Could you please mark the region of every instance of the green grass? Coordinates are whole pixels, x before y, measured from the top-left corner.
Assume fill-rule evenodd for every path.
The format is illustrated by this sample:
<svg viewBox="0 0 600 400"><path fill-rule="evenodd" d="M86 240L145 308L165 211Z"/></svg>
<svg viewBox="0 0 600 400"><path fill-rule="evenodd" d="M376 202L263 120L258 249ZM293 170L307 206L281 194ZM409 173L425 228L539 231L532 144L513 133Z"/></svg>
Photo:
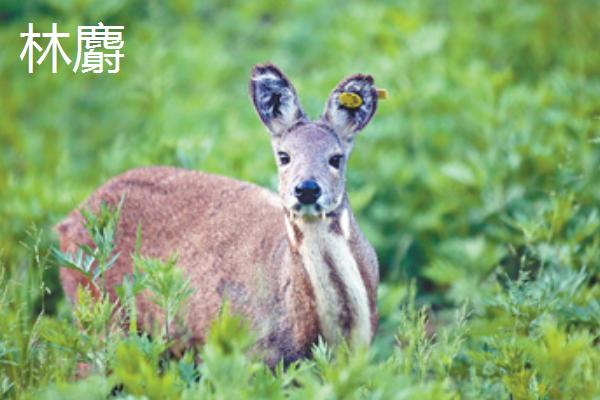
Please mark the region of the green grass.
<svg viewBox="0 0 600 400"><path fill-rule="evenodd" d="M0 9L0 398L106 398L111 391L116 396L242 398L512 398L517 399L600 398L600 179L600 8L595 1L452 1L356 2L192 1L3 0ZM274 189L276 174L268 137L247 97L247 83L253 63L273 60L292 78L308 114L318 116L332 87L348 73L369 72L390 94L367 129L358 136L348 172L348 194L360 224L379 255L382 279L379 291L380 327L372 349L353 354L319 345L312 359L273 374L244 351L252 342L235 317L227 314L214 326L207 346L200 350L203 363L195 366L193 353L179 360L164 359L165 341L112 332L114 345L101 348L89 338L105 337L106 323L82 333L75 321L104 312L101 303L73 310L63 298L50 248L57 243L51 227L109 177L136 166L164 164L208 171L248 180ZM74 75L67 67L52 75L47 62L31 76L19 58L28 21L45 32L53 21L74 35L77 25L98 23L125 25L125 57L119 75ZM96 355L91 377L74 381L77 361ZM65 50L73 56L76 42L68 41Z"/></svg>

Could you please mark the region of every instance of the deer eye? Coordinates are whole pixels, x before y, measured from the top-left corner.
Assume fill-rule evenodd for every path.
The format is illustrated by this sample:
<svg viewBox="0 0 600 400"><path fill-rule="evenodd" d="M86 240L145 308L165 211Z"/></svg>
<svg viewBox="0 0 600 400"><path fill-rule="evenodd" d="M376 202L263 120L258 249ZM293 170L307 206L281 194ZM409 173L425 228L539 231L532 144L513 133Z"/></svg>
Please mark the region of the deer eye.
<svg viewBox="0 0 600 400"><path fill-rule="evenodd" d="M277 153L279 160L280 165L285 165L289 163L290 161L290 155L285 152L280 151L280 152Z"/></svg>
<svg viewBox="0 0 600 400"><path fill-rule="evenodd" d="M342 157L342 155L334 155L329 159L329 163L333 168L338 169L340 168L340 164Z"/></svg>

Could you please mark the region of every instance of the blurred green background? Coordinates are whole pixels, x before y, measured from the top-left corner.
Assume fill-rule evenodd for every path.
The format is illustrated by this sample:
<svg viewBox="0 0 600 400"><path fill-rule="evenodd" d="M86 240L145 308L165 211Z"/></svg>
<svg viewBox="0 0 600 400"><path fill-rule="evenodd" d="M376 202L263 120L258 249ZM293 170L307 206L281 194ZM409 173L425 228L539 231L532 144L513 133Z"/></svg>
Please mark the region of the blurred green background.
<svg viewBox="0 0 600 400"><path fill-rule="evenodd" d="M0 7L0 246L6 272L17 279L28 274L32 264L28 233L33 223L42 230L42 250L56 242L50 228L108 178L135 166L172 165L236 177L275 189L276 171L267 133L255 113L246 92L251 65L269 60L280 66L291 78L310 117L318 117L330 91L346 74L368 72L391 96L381 104L371 124L358 136L348 172L348 191L361 227L377 251L381 266L380 303L383 333L409 281L416 278L419 302L432 304L440 315L468 298L474 311L484 312L486 294L501 290L503 274L515 278L522 269L534 272L549 266L558 270L587 271L591 288L600 278L600 7L596 0L488 1L288 1L230 1L2 0ZM63 64L54 76L47 61L29 76L26 63L17 59L25 42L19 35L33 21L37 31L48 32L52 21L74 36L78 25L94 25L101 21L106 25L124 25L124 57L119 75L74 73ZM47 271L48 285L53 289L46 309L53 314L61 297L54 271ZM76 39L61 42L72 59L76 53Z"/></svg>

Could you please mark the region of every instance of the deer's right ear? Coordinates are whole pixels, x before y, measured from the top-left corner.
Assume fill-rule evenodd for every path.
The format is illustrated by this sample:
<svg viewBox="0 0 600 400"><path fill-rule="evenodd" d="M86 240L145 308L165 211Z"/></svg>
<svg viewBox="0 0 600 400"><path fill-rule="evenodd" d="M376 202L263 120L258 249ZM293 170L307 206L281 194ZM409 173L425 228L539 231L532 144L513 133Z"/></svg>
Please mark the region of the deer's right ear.
<svg viewBox="0 0 600 400"><path fill-rule="evenodd" d="M351 145L356 134L367 125L377 109L377 103L378 97L372 76L361 74L356 74L350 76L339 83L330 95L322 117L325 122L329 124L340 137L344 143Z"/></svg>
<svg viewBox="0 0 600 400"><path fill-rule="evenodd" d="M254 66L252 73L250 84L250 94L257 112L263 122L274 136L280 136L299 121L306 119L304 112L300 104L295 90L288 78L273 64L268 63Z"/></svg>

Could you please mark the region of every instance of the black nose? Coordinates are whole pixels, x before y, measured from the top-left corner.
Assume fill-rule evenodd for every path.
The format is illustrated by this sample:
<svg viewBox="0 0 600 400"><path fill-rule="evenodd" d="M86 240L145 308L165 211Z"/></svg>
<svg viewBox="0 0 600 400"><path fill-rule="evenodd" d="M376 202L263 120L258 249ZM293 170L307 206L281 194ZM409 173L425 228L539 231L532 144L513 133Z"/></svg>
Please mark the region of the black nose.
<svg viewBox="0 0 600 400"><path fill-rule="evenodd" d="M301 183L295 187L295 195L301 204L306 205L314 204L317 200L321 194L321 189L319 185L313 180L309 180Z"/></svg>

